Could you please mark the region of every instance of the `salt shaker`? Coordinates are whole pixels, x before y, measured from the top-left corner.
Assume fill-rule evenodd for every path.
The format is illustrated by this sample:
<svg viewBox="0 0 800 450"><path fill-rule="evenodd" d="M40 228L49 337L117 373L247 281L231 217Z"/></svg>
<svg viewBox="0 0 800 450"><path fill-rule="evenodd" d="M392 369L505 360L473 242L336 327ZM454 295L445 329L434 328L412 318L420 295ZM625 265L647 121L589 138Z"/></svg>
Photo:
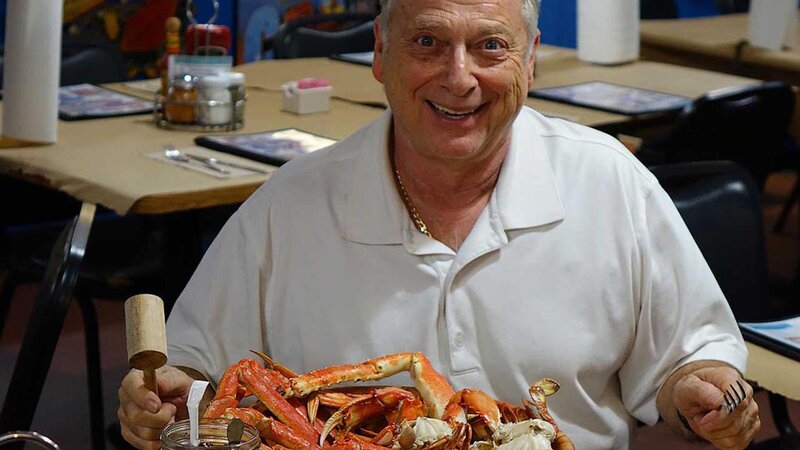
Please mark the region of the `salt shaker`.
<svg viewBox="0 0 800 450"><path fill-rule="evenodd" d="M233 119L236 124L243 124L244 120L245 88L245 76L243 73L235 72L229 72L227 75L229 83L228 88L231 94L231 99L233 107Z"/></svg>
<svg viewBox="0 0 800 450"><path fill-rule="evenodd" d="M233 118L233 111L231 97L231 93L228 88L229 82L228 78L223 75L211 75L201 78L200 83L199 95L200 113L198 118L198 122L204 125L226 125L231 123Z"/></svg>

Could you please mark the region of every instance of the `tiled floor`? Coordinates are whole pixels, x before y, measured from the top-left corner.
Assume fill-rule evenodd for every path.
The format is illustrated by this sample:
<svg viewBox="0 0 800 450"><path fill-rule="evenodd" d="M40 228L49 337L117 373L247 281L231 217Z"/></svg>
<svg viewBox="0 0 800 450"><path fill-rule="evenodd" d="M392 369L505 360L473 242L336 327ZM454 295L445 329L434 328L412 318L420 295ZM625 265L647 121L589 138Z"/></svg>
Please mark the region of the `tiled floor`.
<svg viewBox="0 0 800 450"><path fill-rule="evenodd" d="M77 305L73 304L69 312L32 428L52 437L66 450L89 449L89 433L82 325ZM122 304L117 302L96 301L101 325L100 335L104 376L105 415L109 423L116 419L115 414L118 383L127 370L127 365ZM0 403L2 402L30 308L31 301L35 294L35 286L25 285L20 288L13 302L10 323L0 341ZM786 284L794 276L800 245L796 211L783 234L776 234L768 230L768 250L770 254L770 274L781 284ZM711 446L698 443L687 443L673 436L663 423L651 428L641 428L635 441L637 450L655 450L676 449L692 450L707 449ZM788 174L771 177L764 200L766 221L769 226L779 210L783 197L788 193L793 177ZM771 422L765 394L761 393L756 396L761 408L764 427L756 441L762 441L778 435ZM800 424L800 402L790 402L790 411L795 424ZM794 297L794 301L782 300L780 305L788 311L796 311L800 298Z"/></svg>

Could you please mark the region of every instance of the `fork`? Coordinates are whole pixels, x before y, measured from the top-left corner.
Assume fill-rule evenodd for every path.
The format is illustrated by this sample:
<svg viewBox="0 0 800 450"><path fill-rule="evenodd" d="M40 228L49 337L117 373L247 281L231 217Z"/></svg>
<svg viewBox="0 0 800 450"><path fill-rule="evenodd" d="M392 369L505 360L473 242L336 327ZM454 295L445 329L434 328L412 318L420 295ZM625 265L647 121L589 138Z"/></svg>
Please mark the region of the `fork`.
<svg viewBox="0 0 800 450"><path fill-rule="evenodd" d="M736 386L730 384L728 389L725 390L723 397L725 402L722 406L727 408L728 413L732 413L747 396L746 391L742 384L737 379L736 384L741 392L737 391Z"/></svg>
<svg viewBox="0 0 800 450"><path fill-rule="evenodd" d="M184 154L178 149L173 146L164 146L164 156L168 159L184 163L191 163L192 159L191 159ZM212 163L207 161L197 160L200 163L205 167L209 169L217 172L222 174L226 174L230 173L229 171Z"/></svg>

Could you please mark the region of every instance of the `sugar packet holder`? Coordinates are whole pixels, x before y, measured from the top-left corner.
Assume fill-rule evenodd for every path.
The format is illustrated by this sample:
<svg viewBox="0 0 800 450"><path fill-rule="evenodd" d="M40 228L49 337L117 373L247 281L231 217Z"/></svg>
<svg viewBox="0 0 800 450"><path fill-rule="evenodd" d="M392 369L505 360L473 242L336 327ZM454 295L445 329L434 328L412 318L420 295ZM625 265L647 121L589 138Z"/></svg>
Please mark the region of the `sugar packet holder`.
<svg viewBox="0 0 800 450"><path fill-rule="evenodd" d="M283 94L283 110L298 114L306 114L320 112L324 112L329 110L329 103L332 87L327 79L321 78L302 78L302 79L290 81L281 86Z"/></svg>

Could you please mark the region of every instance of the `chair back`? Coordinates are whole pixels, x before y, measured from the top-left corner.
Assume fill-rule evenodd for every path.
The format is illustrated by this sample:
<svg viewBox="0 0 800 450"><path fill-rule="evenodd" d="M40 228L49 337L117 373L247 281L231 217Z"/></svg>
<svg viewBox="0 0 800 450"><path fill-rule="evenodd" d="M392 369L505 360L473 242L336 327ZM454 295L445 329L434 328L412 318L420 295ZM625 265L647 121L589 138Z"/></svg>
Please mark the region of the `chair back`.
<svg viewBox="0 0 800 450"><path fill-rule="evenodd" d="M651 167L652 172L672 199L711 269L728 301L737 321L758 321L767 319L769 312L768 276L762 214L758 190L748 173L740 165L727 161L702 161Z"/></svg>
<svg viewBox="0 0 800 450"><path fill-rule="evenodd" d="M375 41L373 29L374 13L344 13L338 14L321 15L306 17L287 22L281 25L274 39L274 55L276 59L282 59L312 57L324 57L339 53L364 52L373 50ZM329 23L335 25L337 29L330 31L312 28L312 26Z"/></svg>
<svg viewBox="0 0 800 450"><path fill-rule="evenodd" d="M794 110L795 96L791 87L782 82L771 81L715 90L698 98L682 110L671 134L664 144L665 162L669 163L710 160L726 160L735 161L746 168L761 191L768 175L772 170L776 155L788 138L787 129Z"/></svg>
<svg viewBox="0 0 800 450"><path fill-rule="evenodd" d="M750 0L716 0L717 7L722 14L741 13L748 12L750 3Z"/></svg>
<svg viewBox="0 0 800 450"><path fill-rule="evenodd" d="M673 19L678 18L678 9L675 0L640 0L640 19Z"/></svg>
<svg viewBox="0 0 800 450"><path fill-rule="evenodd" d="M15 364L0 415L0 433L8 431L30 429L31 424L63 325L65 317L72 295L88 240L89 233L96 208L94 204L84 203L78 215L67 225L54 246L49 258L45 276L39 287L30 319Z"/></svg>

